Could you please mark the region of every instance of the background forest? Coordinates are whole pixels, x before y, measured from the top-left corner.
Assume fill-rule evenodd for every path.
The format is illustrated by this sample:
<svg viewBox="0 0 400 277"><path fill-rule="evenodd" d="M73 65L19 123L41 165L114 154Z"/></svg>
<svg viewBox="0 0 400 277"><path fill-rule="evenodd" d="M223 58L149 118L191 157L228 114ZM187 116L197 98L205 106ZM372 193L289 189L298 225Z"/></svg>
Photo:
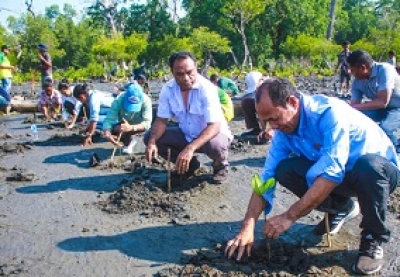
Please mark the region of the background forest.
<svg viewBox="0 0 400 277"><path fill-rule="evenodd" d="M36 45L40 42L46 43L53 60L55 78L67 77L73 80L83 80L92 76L103 76L114 70L119 77L127 75L137 66L144 65L149 69L153 77L161 77L168 73L167 60L170 54L178 50L186 49L194 52L199 60L199 69L207 74L217 71L227 75L255 69L275 75L284 76L317 74L322 75L332 75L336 66L337 56L341 49L341 43L346 40L350 41L352 50L361 48L370 52L377 61L386 61L389 49L400 53L400 0L394 0L149 0L142 4L137 1L121 0L98 0L88 4L84 14L79 16L72 6L67 4L60 8L57 4L45 8L45 14L36 14L32 9L32 0L26 0L26 11L17 16L8 17L6 26L0 26L0 43L9 45L22 52L14 51L10 59L20 69L13 81L24 81L32 79L32 73L38 62Z"/></svg>

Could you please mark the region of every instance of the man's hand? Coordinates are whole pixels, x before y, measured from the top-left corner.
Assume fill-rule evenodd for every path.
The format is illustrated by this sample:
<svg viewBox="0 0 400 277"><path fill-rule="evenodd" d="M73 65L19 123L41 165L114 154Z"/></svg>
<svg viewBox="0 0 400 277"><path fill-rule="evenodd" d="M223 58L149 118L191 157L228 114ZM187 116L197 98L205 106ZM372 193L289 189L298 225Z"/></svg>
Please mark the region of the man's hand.
<svg viewBox="0 0 400 277"><path fill-rule="evenodd" d="M121 144L122 143L118 142L117 136L112 135L110 131L109 130L105 130L107 131L104 131L104 136L107 140L108 141L115 145L116 146L121 146Z"/></svg>
<svg viewBox="0 0 400 277"><path fill-rule="evenodd" d="M19 69L15 66L11 66L11 71L12 69L13 73L16 73L18 70Z"/></svg>
<svg viewBox="0 0 400 277"><path fill-rule="evenodd" d="M83 146L82 144L83 147L90 145L94 144L93 143L92 141L92 137L93 136L90 135L86 136L83 142Z"/></svg>
<svg viewBox="0 0 400 277"><path fill-rule="evenodd" d="M158 149L155 143L149 142L148 143L145 152L146 157L147 161L151 163L153 158L154 157L158 156Z"/></svg>
<svg viewBox="0 0 400 277"><path fill-rule="evenodd" d="M243 227L239 234L233 239L228 242L226 247L225 250L225 255L227 255L229 259L230 258L231 258L233 254L237 251L237 256L235 260L240 261L245 251L249 257L251 254L251 250L254 243L254 225L251 226Z"/></svg>
<svg viewBox="0 0 400 277"><path fill-rule="evenodd" d="M272 138L274 134L274 130L271 128L267 128L269 129L262 130L259 134L257 138L259 142L261 140L264 138L267 140L273 139Z"/></svg>
<svg viewBox="0 0 400 277"><path fill-rule="evenodd" d="M131 132L133 129L132 125L130 125L123 117L120 125L120 128L122 132Z"/></svg>
<svg viewBox="0 0 400 277"><path fill-rule="evenodd" d="M264 233L266 237L274 239L278 238L280 234L281 234L290 228L294 222L294 221L290 219L287 215L287 213L283 213L283 214L275 216L267 220L263 228L263 233Z"/></svg>
<svg viewBox="0 0 400 277"><path fill-rule="evenodd" d="M183 149L179 154L178 156L175 164L178 174L183 174L187 172L189 168L189 164L192 158L193 158L194 150L191 146L188 145L188 146Z"/></svg>

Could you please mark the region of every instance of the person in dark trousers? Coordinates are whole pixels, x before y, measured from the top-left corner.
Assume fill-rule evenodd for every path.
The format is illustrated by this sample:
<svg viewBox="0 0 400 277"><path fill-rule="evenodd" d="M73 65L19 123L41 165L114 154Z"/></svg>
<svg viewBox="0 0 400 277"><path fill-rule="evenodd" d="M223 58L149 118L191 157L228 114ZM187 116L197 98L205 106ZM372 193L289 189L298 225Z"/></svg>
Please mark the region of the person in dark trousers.
<svg viewBox="0 0 400 277"><path fill-rule="evenodd" d="M346 41L342 43L343 51L339 53L338 58L336 69L337 71L340 67L339 75L340 81L340 86L338 94L339 97L345 97L345 98L349 97L350 84L351 78L350 69L347 62L347 57L351 54L350 47L350 41Z"/></svg>
<svg viewBox="0 0 400 277"><path fill-rule="evenodd" d="M347 59L351 72L355 78L352 87L351 106L359 110L378 123L397 148L397 151L400 152L400 147L397 136L397 131L400 127L400 77L397 73L394 67L387 63L379 63L374 61L368 52L361 50L357 50L350 55Z"/></svg>
<svg viewBox="0 0 400 277"><path fill-rule="evenodd" d="M256 186L252 195L239 233L227 243L225 253L230 257L238 251L237 260L241 260L244 253L250 254L254 239L254 231L256 223L263 210L267 215L273 206L275 189L278 183L294 193L299 199L290 206L285 212L268 218L263 227L263 232L266 237L276 239L299 219L315 209L328 213L330 233L337 233L344 223L361 213L361 237L358 255L351 269L358 274L373 274L381 270L384 260L383 242L388 242L391 234L386 223L387 202L390 194L396 189L400 180L399 161L394 147L384 132L371 119L352 108L345 101L322 95L307 96L296 91L295 87L287 79L277 78L269 78L256 91L256 108L259 118L268 122L275 132L261 175L257 179ZM327 232L324 220L314 227L314 234L321 235ZM356 197L357 201L351 198Z"/></svg>
<svg viewBox="0 0 400 277"><path fill-rule="evenodd" d="M52 60L50 55L48 52L48 48L46 44L41 43L37 45L37 46L39 53L38 52L39 63L38 70L40 71L41 75L41 79L42 89L47 79L53 79L52 76Z"/></svg>

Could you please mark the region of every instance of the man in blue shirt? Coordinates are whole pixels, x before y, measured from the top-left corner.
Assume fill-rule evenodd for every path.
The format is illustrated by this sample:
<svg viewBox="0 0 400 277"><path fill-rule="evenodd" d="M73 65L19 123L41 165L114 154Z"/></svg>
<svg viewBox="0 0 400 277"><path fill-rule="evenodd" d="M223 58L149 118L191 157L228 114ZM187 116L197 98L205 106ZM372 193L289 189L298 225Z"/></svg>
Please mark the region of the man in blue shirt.
<svg viewBox="0 0 400 277"><path fill-rule="evenodd" d="M289 81L281 78L272 78L266 80L256 91L256 110L260 119L269 122L271 128L276 129L261 176L262 183L273 178L300 198L288 210L281 214L267 219L262 231L268 238L276 238L291 227L293 223L314 209L328 212L331 233L337 233L344 223L359 214L360 207L363 217L360 226L362 230L358 257L353 267L354 272L365 274L371 274L380 270L383 263L383 252L382 243L389 240L390 232L385 223L386 205L389 194L395 190L400 179L398 158L394 147L383 131L367 117L341 100L320 95L308 96L298 93ZM227 244L225 252L230 257L237 251L239 261L245 251L249 254L254 241L254 230L257 219L263 210L270 212L273 203L275 186L265 191L253 193L239 234ZM314 228L314 234L323 235L326 231L323 221ZM358 203L349 197L358 197Z"/></svg>
<svg viewBox="0 0 400 277"><path fill-rule="evenodd" d="M381 63L375 62L367 52L362 50L358 50L349 55L348 60L351 72L355 78L352 87L351 106L361 111L380 125L392 142L396 147L398 151L400 150L397 139L397 131L400 127L400 77L397 73L394 67L387 63ZM362 102L364 96L369 101Z"/></svg>

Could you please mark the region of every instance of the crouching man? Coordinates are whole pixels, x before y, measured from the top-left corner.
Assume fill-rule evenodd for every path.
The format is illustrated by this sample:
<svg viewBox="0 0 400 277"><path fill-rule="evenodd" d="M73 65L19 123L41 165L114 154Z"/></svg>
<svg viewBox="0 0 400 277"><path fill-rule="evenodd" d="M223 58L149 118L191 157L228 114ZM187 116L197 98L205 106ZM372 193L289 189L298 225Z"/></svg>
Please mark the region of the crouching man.
<svg viewBox="0 0 400 277"><path fill-rule="evenodd" d="M300 198L287 211L267 219L263 229L265 236L275 239L290 228L294 222L306 215L313 209L328 212L330 233L337 233L343 224L358 215L360 209L363 217L360 226L362 230L358 256L352 268L355 273L364 274L372 274L381 270L384 260L383 243L389 241L390 231L385 221L389 194L395 190L400 179L399 170L399 163L394 146L384 132L370 119L343 101L321 95L307 96L297 92L288 79L272 78L266 80L257 90L255 99L257 113L261 120L266 120L275 131L262 173L260 183L278 182ZM271 210L276 184L269 189L263 190L255 189L250 200L241 230L235 238L229 241L225 250L229 258L238 250L237 258L239 261L245 252L249 255L254 241L254 230L257 219L264 209L267 214ZM323 220L314 229L315 235L323 235L326 231ZM350 198L356 197L358 202Z"/></svg>
<svg viewBox="0 0 400 277"><path fill-rule="evenodd" d="M232 140L232 136L222 112L218 96L217 89L210 81L198 74L196 58L189 52L178 52L169 57L169 64L174 78L163 86L159 98L157 116L151 130L145 134L144 141L146 148L146 158L150 161L157 155L167 158L168 149L171 149L171 161L175 163L176 169L175 174L190 177L200 166L199 161L193 156L195 152L204 153L213 161L213 181L220 184L228 180L228 151ZM175 117L180 127L167 127L168 119Z"/></svg>

